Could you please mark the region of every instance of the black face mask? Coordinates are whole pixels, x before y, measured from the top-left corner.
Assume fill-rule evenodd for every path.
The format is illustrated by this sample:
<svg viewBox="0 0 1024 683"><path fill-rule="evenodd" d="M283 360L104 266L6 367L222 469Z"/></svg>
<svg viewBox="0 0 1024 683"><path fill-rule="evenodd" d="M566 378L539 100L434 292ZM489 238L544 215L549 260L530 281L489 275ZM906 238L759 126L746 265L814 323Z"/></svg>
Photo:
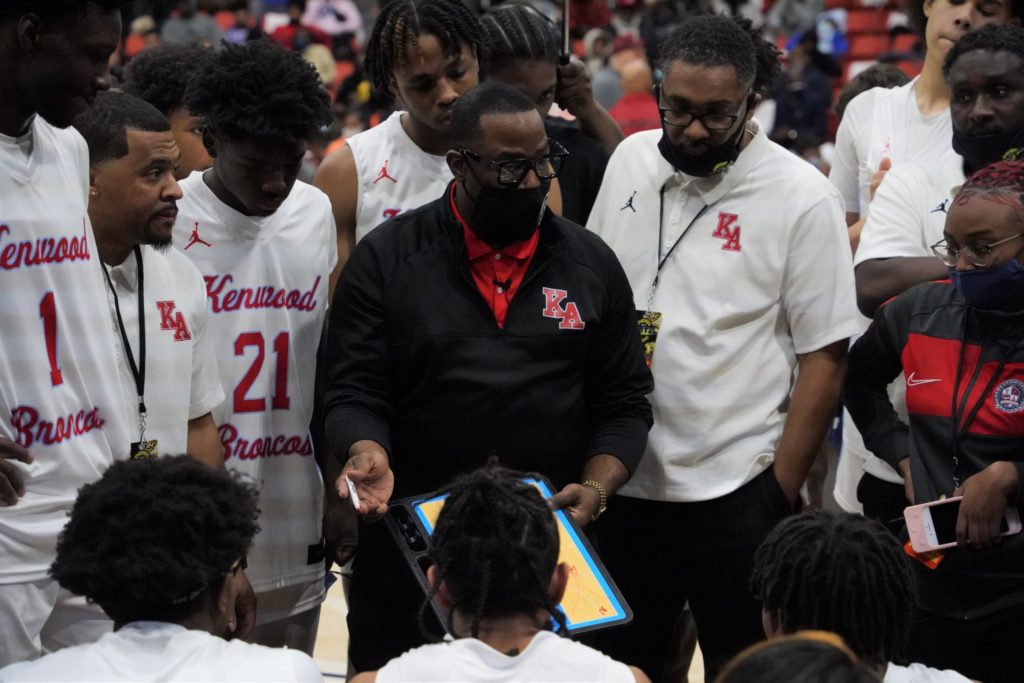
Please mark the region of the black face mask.
<svg viewBox="0 0 1024 683"><path fill-rule="evenodd" d="M953 133L953 150L964 158L971 173L979 170L990 164L1003 160L1012 160L1021 158L1024 153L1024 126L986 135L968 135L954 128Z"/></svg>
<svg viewBox="0 0 1024 683"><path fill-rule="evenodd" d="M531 189L501 188L481 184L481 188L476 197L470 196L474 203L468 222L470 228L478 238L496 249L501 249L513 243L524 241L530 238L539 225L548 201L549 185L541 185Z"/></svg>
<svg viewBox="0 0 1024 683"><path fill-rule="evenodd" d="M746 129L745 121L730 138L720 145L715 146L700 154L696 155L685 152L669 140L666 128L666 124L662 121L663 134L658 143L658 148L663 157L676 169L688 175L698 177L707 177L723 171L733 164L739 156L742 137Z"/></svg>

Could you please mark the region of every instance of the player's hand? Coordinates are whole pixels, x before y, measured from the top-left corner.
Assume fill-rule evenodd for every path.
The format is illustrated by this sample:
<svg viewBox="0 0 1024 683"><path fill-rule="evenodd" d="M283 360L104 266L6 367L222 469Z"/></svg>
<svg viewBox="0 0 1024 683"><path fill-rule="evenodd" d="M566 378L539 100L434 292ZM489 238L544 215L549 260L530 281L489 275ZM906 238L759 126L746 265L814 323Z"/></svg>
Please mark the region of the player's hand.
<svg viewBox="0 0 1024 683"><path fill-rule="evenodd" d="M996 462L969 478L953 493L957 496L963 496L958 516L956 529L957 543L959 548L981 549L1001 543L1000 526L1009 502L1017 490L1019 477L1015 466L1008 462Z"/></svg>
<svg viewBox="0 0 1024 683"><path fill-rule="evenodd" d="M579 484L569 484L549 499L549 506L554 510L565 509L576 524L582 528L591 522L600 509L600 493L593 488Z"/></svg>
<svg viewBox="0 0 1024 683"><path fill-rule="evenodd" d="M18 468L12 463L7 461L13 460L28 464L34 461L28 450L11 440L0 436L0 505L11 506L16 504L20 498L25 495L25 488L24 479Z"/></svg>
<svg viewBox="0 0 1024 683"><path fill-rule="evenodd" d="M257 599L254 591L243 569L239 569L232 577L235 597L234 612L233 618L229 618L229 630L233 639L245 640L251 633L255 625L256 617Z"/></svg>
<svg viewBox="0 0 1024 683"><path fill-rule="evenodd" d="M383 447L375 441L361 440L353 444L349 450L349 458L341 474L335 482L336 491L341 499L350 498L346 476L355 486L361 504L355 510L365 521L375 521L387 513L387 504L392 494L394 486L394 475L390 468L388 455Z"/></svg>
<svg viewBox="0 0 1024 683"><path fill-rule="evenodd" d="M869 189L869 201L873 201L875 195L877 190L884 178L886 174L892 165L891 159L886 157L881 160L879 167L872 176Z"/></svg>
<svg viewBox="0 0 1024 683"><path fill-rule="evenodd" d="M358 544L358 518L353 506L337 497L332 491L328 491L325 500L323 531L326 548L326 571L330 571L332 563L336 563L340 567L344 566L354 557Z"/></svg>
<svg viewBox="0 0 1024 683"><path fill-rule="evenodd" d="M910 467L909 457L905 457L897 463L897 468L903 479L905 496L907 501L911 505L915 504L914 491Z"/></svg>
<svg viewBox="0 0 1024 683"><path fill-rule="evenodd" d="M579 58L574 57L566 64L557 65L558 80L557 101L560 107L578 118L583 118L592 111L595 105L592 88L591 76L586 66Z"/></svg>

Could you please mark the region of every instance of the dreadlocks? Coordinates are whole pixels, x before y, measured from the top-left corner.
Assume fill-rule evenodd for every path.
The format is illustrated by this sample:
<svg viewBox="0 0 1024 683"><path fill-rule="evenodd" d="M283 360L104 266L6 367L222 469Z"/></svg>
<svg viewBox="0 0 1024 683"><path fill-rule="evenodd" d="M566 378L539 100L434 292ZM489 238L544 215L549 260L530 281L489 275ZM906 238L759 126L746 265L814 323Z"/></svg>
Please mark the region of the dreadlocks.
<svg viewBox="0 0 1024 683"><path fill-rule="evenodd" d="M973 197L978 196L1009 206L1024 214L1024 161L1018 160L1024 150L1014 149L1007 153L1014 155L1013 159L997 162L983 168L972 175L963 185L956 198L956 203L963 204Z"/></svg>
<svg viewBox="0 0 1024 683"><path fill-rule="evenodd" d="M914 583L910 568L897 540L879 522L857 515L821 511L787 518L771 532L755 554L751 583L752 592L761 600L774 628L789 633L804 629L821 629L839 634L854 652L871 667L878 668L903 655L907 645L913 603Z"/></svg>
<svg viewBox="0 0 1024 683"><path fill-rule="evenodd" d="M547 593L559 553L559 537L554 515L536 488L523 482L525 475L492 465L460 477L447 489L448 497L441 512L432 538L431 556L439 570L432 593L421 611L421 619L440 584L444 582L454 602L448 625L451 632L454 612L458 610L472 617L470 636L477 638L481 621L486 618L526 613L531 615L540 610L548 612L560 627L560 632L565 633L565 618Z"/></svg>
<svg viewBox="0 0 1024 683"><path fill-rule="evenodd" d="M470 47L475 56L479 54L483 38L478 20L460 0L395 0L384 8L375 22L366 47L365 70L374 88L394 94L392 87L393 71L406 65L408 61L406 50L407 42L417 46L419 36L428 35L436 37L444 54L449 58L458 55L464 45Z"/></svg>
<svg viewBox="0 0 1024 683"><path fill-rule="evenodd" d="M542 61L557 62L562 52L557 28L552 21L531 6L506 3L488 10L480 19L485 40L484 72L488 75L516 61Z"/></svg>

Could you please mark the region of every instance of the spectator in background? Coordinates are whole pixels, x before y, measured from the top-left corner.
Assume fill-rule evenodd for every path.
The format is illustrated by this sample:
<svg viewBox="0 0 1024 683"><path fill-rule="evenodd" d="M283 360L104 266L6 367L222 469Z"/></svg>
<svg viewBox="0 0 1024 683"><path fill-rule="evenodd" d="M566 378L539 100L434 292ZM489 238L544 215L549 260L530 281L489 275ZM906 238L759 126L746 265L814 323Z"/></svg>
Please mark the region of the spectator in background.
<svg viewBox="0 0 1024 683"><path fill-rule="evenodd" d="M580 37L593 28L601 28L609 25L612 17L607 0L570 0L569 10L570 14L570 26L573 33L576 37Z"/></svg>
<svg viewBox="0 0 1024 683"><path fill-rule="evenodd" d="M303 20L304 25L315 27L324 33L334 38L345 35L358 35L363 29L363 18L357 5L351 0L308 0Z"/></svg>
<svg viewBox="0 0 1024 683"><path fill-rule="evenodd" d="M215 47L219 45L223 37L223 33L214 18L205 12L197 12L195 0L181 0L177 3L176 12L162 25L160 37L162 42L173 44L198 44Z"/></svg>
<svg viewBox="0 0 1024 683"><path fill-rule="evenodd" d="M145 15L136 18L131 22L130 31L124 42L124 55L126 59L130 60L146 49L154 47L160 43L159 33L153 17L149 15Z"/></svg>
<svg viewBox="0 0 1024 683"><path fill-rule="evenodd" d="M651 70L645 60L637 59L626 63L622 68L621 83L623 95L609 112L622 129L624 135L628 136L640 131L658 129L661 123L657 102L653 94L653 79Z"/></svg>
<svg viewBox="0 0 1024 683"><path fill-rule="evenodd" d="M228 639L234 631L235 576L246 567L246 554L258 529L257 491L229 470L209 467L185 455L113 463L99 480L81 488L57 547L50 574L61 586L98 604L113 621L115 630L96 641L0 670L0 681L201 681L320 681L324 680L312 658L298 651L271 648Z"/></svg>
<svg viewBox="0 0 1024 683"><path fill-rule="evenodd" d="M771 35L778 37L788 37L814 28L816 16L824 9L824 0L775 0L765 19L766 28Z"/></svg>
<svg viewBox="0 0 1024 683"><path fill-rule="evenodd" d="M234 19L233 25L225 31L224 36L225 41L232 44L240 44L250 40L256 40L264 35L259 26L258 22L251 12L249 0L233 0L230 4Z"/></svg>
<svg viewBox="0 0 1024 683"><path fill-rule="evenodd" d="M704 0L704 7L712 13L741 18L749 20L754 27L761 27L764 22L764 16L762 10L762 3L758 0Z"/></svg>
<svg viewBox="0 0 1024 683"><path fill-rule="evenodd" d="M893 64L877 63L860 72L848 82L841 90L835 104L835 114L840 123L844 117L846 108L854 98L864 92L873 88L881 88L888 89L903 86L911 79L903 70Z"/></svg>
<svg viewBox="0 0 1024 683"><path fill-rule="evenodd" d="M583 37L584 55L584 60L590 72L596 76L597 72L606 66L612 50L612 37L608 32L602 29L591 29Z"/></svg>
<svg viewBox="0 0 1024 683"><path fill-rule="evenodd" d="M644 674L564 635L565 616L558 607L564 594L570 571L568 563L559 561L559 531L552 511L535 486L523 481L529 475L491 466L463 475L445 488L446 499L435 526L430 545L431 566L427 573L431 588L429 600L436 600L449 615L447 625L453 640L421 646L387 662L379 671L358 674L350 683L380 683L470 681L585 681L597 683L651 683ZM556 635L547 624L556 621L564 631Z"/></svg>
<svg viewBox="0 0 1024 683"><path fill-rule="evenodd" d="M816 58L818 37L816 31L810 30L803 33L793 49L789 52L785 69L775 83L773 95L776 105L774 128L770 135L771 139L785 147L792 148L798 139L813 139L824 141L827 136L827 115L832 99L832 89L829 79L819 66L819 62Z"/></svg>
<svg viewBox="0 0 1024 683"><path fill-rule="evenodd" d="M288 23L275 29L270 35L270 39L279 44L287 50L303 53L310 45L319 44L330 47L332 43L331 37L315 26L305 22L304 17L306 13L306 0L287 0L286 11L289 19Z"/></svg>
<svg viewBox="0 0 1024 683"><path fill-rule="evenodd" d="M565 147L569 155L558 174L559 186L563 189L562 216L579 224L585 224L602 180L608 157L623 136L618 126L606 110L594 100L583 63L577 60L565 65L560 65L561 51L558 28L552 21L528 5L505 3L490 10L481 17L485 48L482 68L484 79L508 83L529 97L543 118L547 135ZM572 123L548 115L555 100L567 105L577 121Z"/></svg>
<svg viewBox="0 0 1024 683"><path fill-rule="evenodd" d="M818 511L789 518L778 525L757 550L751 581L752 592L762 601L765 632L769 637L811 629L830 631L840 636L860 660L887 683L970 683L965 677L953 671L940 671L918 664L904 666L894 663L905 659L909 641L915 589L913 573L899 542L877 521L853 514Z"/></svg>
<svg viewBox="0 0 1024 683"><path fill-rule="evenodd" d="M641 10L640 0L615 0L612 11L611 19L606 29L610 34L616 37L630 35L640 40L640 29L643 16Z"/></svg>
<svg viewBox="0 0 1024 683"><path fill-rule="evenodd" d="M181 154L175 174L176 179L181 180L197 170L205 170L214 164L203 142L203 121L189 111L185 101L185 92L187 84L192 75L201 70L214 53L211 48L198 45L183 45L167 44L146 50L130 62L125 72L124 92L139 98L156 107L170 122L176 144Z"/></svg>

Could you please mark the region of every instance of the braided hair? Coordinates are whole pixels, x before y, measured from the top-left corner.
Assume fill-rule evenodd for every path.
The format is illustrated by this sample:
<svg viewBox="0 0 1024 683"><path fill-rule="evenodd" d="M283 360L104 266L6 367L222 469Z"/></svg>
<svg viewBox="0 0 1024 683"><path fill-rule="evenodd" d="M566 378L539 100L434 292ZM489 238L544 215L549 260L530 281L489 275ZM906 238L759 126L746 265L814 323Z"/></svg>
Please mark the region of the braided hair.
<svg viewBox="0 0 1024 683"><path fill-rule="evenodd" d="M488 75L518 61L545 61L555 63L560 59L561 51L559 32L554 23L532 6L512 3L505 3L492 8L481 16L480 21L485 41L483 72Z"/></svg>
<svg viewBox="0 0 1024 683"><path fill-rule="evenodd" d="M963 185L955 200L956 204L963 204L976 196L980 196L988 200L1009 206L1024 214L1024 161L1017 160L1024 150L1016 149L1007 153L1015 155L1013 160L1000 161L985 167L971 175Z"/></svg>
<svg viewBox="0 0 1024 683"><path fill-rule="evenodd" d="M483 39L479 21L460 0L395 0L385 6L376 20L366 46L364 68L374 88L395 95L392 85L394 69L405 67L409 60L405 49L408 42L417 45L419 36L428 35L436 37L446 57L455 57L464 46L469 46L475 55L479 55Z"/></svg>
<svg viewBox="0 0 1024 683"><path fill-rule="evenodd" d="M452 625L456 609L471 616L470 636L478 638L480 623L487 618L545 611L555 620L561 633L565 633L565 617L549 596L548 590L559 556L559 535L554 515L537 489L523 480L527 475L491 465L458 478L447 490L448 496L440 514L431 541L431 557L439 571L431 592L421 611L421 625L430 602L443 581L454 603L448 619L448 631L453 632Z"/></svg>
<svg viewBox="0 0 1024 683"><path fill-rule="evenodd" d="M760 599L773 627L788 633L804 629L821 629L839 634L854 652L869 666L876 669L903 655L907 646L915 588L910 566L897 540L877 521L858 515L819 511L787 518L771 532L756 552L751 580L752 592Z"/></svg>

